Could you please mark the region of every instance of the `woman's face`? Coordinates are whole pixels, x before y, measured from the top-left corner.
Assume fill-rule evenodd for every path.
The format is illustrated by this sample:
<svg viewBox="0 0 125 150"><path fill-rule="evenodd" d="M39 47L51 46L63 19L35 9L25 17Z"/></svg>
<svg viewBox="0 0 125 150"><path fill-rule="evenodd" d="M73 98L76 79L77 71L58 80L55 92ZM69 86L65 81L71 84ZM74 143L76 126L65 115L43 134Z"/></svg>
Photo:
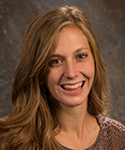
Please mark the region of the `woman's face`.
<svg viewBox="0 0 125 150"><path fill-rule="evenodd" d="M74 106L82 105L85 101L87 102L88 95L92 86L94 78L95 69L94 64L94 60L88 43L87 39L83 33L80 29L74 26L68 26L63 28L57 36L54 45L49 62L47 78L47 85L50 92L53 96L61 105Z"/></svg>

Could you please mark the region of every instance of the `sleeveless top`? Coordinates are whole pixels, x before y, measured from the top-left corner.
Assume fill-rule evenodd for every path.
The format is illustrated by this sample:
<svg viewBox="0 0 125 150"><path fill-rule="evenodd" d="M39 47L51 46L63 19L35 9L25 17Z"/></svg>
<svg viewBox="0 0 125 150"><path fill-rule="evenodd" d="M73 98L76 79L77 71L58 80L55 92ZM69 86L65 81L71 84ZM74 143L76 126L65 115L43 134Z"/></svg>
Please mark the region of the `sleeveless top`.
<svg viewBox="0 0 125 150"><path fill-rule="evenodd" d="M94 144L91 146L83 150L125 150L125 126L120 123L117 121L113 119L111 119L107 117L101 116L96 117L97 119L97 121L100 127L100 130L97 138ZM66 147L62 145L61 145L64 150L73 150L71 149Z"/></svg>

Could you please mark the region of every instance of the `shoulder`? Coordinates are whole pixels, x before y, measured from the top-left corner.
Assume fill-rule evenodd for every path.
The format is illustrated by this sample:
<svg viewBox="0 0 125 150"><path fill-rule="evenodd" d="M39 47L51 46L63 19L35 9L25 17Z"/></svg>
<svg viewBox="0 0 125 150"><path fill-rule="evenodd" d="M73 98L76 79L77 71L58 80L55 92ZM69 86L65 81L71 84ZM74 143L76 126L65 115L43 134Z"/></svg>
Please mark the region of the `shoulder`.
<svg viewBox="0 0 125 150"><path fill-rule="evenodd" d="M119 122L113 119L106 117L102 116L98 116L97 119L98 122L100 126L100 138L101 136L100 140L101 138L100 142L103 138L103 142L106 148L107 145L107 150L110 146L113 149L121 149L121 150L125 149L125 126Z"/></svg>
<svg viewBox="0 0 125 150"><path fill-rule="evenodd" d="M115 138L125 139L125 126L119 122L113 119L106 117L102 116L98 116L98 120L100 127L104 132L102 133L107 132L110 134L107 134Z"/></svg>
<svg viewBox="0 0 125 150"><path fill-rule="evenodd" d="M112 128L118 130L122 132L125 132L125 126L119 122L113 119L103 116L99 116L97 117L99 122L99 123L102 128Z"/></svg>

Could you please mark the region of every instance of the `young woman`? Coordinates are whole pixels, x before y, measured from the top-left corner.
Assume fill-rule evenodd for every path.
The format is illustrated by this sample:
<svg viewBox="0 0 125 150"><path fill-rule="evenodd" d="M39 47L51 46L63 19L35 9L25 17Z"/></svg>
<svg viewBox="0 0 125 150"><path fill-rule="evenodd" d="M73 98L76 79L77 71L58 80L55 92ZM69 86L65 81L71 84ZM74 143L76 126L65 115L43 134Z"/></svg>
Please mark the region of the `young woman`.
<svg viewBox="0 0 125 150"><path fill-rule="evenodd" d="M32 24L30 25L25 34L22 46L21 53L14 75L12 98L13 110L11 114L0 120L0 150L69 150L73 149L80 150L86 149L87 150L112 150L121 150L125 149L125 127L117 121L104 117L105 111L105 101L110 92L106 74L105 66L95 37L90 22L83 12L76 8L66 6L46 11L36 18Z"/></svg>

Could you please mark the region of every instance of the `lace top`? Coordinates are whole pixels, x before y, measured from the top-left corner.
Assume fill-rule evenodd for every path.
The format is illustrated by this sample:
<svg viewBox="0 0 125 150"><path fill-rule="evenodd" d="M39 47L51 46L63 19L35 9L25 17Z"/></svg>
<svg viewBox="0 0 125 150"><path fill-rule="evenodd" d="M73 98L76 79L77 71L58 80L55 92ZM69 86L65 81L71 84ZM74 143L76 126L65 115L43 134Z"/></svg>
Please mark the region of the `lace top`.
<svg viewBox="0 0 125 150"><path fill-rule="evenodd" d="M86 149L83 150L125 150L125 126L115 120L102 116L98 116L97 119L97 121L100 127L100 130L97 138L94 144ZM61 146L65 149L63 150L72 150L72 149L65 147L63 145Z"/></svg>

